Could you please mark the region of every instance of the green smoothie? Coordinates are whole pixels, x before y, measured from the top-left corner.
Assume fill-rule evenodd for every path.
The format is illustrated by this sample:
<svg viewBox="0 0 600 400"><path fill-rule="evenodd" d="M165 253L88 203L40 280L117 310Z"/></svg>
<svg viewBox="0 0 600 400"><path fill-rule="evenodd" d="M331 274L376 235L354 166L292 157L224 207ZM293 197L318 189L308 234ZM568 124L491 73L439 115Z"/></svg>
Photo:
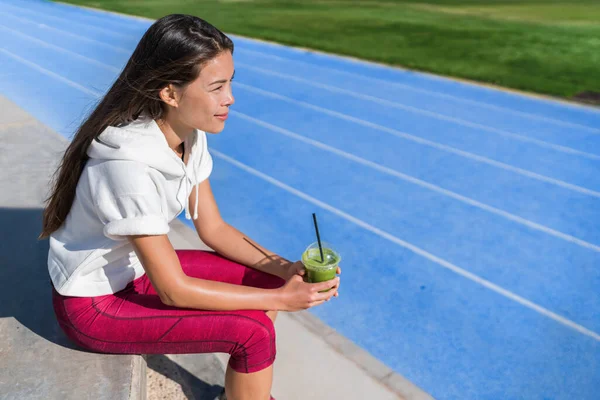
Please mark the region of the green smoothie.
<svg viewBox="0 0 600 400"><path fill-rule="evenodd" d="M321 262L321 255L318 247L311 245L305 251L302 255L302 262L306 270L305 280L310 283L316 283L330 280L335 278L338 265L341 259L340 255L329 247L323 247L323 262Z"/></svg>

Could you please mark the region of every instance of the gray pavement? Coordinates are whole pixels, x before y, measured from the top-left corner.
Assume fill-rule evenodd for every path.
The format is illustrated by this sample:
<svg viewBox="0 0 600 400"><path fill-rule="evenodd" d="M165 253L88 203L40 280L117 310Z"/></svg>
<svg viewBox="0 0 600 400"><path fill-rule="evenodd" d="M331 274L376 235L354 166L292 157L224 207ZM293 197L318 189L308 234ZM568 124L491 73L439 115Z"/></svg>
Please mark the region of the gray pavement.
<svg viewBox="0 0 600 400"><path fill-rule="evenodd" d="M228 354L126 356L95 354L84 351L69 343L55 321L50 298L50 284L46 263L48 243L36 239L41 227L41 208L48 189L48 181L68 141L43 125L0 95L0 231L2 238L0 245L0 390L4 399L146 399L146 364L153 378L148 383L148 391L156 390L157 376L175 383L181 392L166 398L211 399L221 390ZM372 399L383 400L404 399L411 400L432 399L428 395L308 312L280 313L276 322L278 357L275 363L273 394L276 398L288 400ZM177 220L171 224L170 238L175 248L207 249L193 230Z"/></svg>

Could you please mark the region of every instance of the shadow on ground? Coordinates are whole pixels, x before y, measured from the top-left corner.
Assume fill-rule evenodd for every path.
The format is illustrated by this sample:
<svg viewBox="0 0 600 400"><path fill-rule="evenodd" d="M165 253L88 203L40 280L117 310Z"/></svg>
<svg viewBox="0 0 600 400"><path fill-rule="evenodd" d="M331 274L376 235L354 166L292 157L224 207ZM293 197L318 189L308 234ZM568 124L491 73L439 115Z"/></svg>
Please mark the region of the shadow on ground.
<svg viewBox="0 0 600 400"><path fill-rule="evenodd" d="M51 283L47 268L47 259L49 247L48 240L38 240L37 238L41 230L42 210L33 208L0 208L0 318L13 317L23 326L48 341L67 348L81 351L85 350L70 342L56 321L51 298ZM183 367L165 355L147 355L148 367L181 385L187 398L196 400L213 399L222 389L222 368L214 366L215 357L203 359L206 355L181 355L183 361L192 360L184 357L198 357L192 366ZM195 375L187 369L197 370ZM206 382L201 380L206 375Z"/></svg>
<svg viewBox="0 0 600 400"><path fill-rule="evenodd" d="M41 241L37 239L41 229L42 209L0 208L0 318L13 317L24 326L45 339L61 346L76 349L75 345L71 343L63 333L55 319L51 297L51 283L47 270L48 239Z"/></svg>
<svg viewBox="0 0 600 400"><path fill-rule="evenodd" d="M180 385L183 393L188 400L213 400L220 394L223 389L223 374L221 366L213 355L204 355L200 354L188 355L172 355L171 358L180 358L177 363L167 356L158 354L146 356L147 366L158 373L164 376Z"/></svg>

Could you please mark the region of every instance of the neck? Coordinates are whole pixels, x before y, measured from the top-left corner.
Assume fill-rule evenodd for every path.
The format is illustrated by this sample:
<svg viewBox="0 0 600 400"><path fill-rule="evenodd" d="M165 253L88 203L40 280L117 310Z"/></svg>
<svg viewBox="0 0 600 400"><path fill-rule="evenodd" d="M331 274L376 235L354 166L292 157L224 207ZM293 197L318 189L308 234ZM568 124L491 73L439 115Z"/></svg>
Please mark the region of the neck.
<svg viewBox="0 0 600 400"><path fill-rule="evenodd" d="M169 118L169 113L163 119L155 121L165 136L168 144L171 149L175 150L179 149L181 144L194 130L194 129L188 126L173 118Z"/></svg>

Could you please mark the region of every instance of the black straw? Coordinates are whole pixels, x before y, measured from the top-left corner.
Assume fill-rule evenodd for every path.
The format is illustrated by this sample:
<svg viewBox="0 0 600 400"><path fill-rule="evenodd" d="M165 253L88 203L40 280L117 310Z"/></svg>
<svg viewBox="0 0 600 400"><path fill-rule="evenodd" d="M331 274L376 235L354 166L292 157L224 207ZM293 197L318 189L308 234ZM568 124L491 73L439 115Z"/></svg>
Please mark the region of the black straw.
<svg viewBox="0 0 600 400"><path fill-rule="evenodd" d="M321 259L321 263L325 262L324 261L324 257L321 242L318 227L316 215L314 212L313 215L312 213L315 228L316 234L320 252Z"/></svg>

